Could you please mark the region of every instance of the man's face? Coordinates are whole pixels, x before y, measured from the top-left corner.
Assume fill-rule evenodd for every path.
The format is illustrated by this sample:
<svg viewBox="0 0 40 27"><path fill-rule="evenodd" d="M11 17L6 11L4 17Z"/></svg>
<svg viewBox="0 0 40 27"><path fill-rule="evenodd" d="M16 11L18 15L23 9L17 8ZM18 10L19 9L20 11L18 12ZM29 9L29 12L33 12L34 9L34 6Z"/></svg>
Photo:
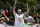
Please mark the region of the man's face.
<svg viewBox="0 0 40 27"><path fill-rule="evenodd" d="M23 12L19 11L18 10L18 14L21 14Z"/></svg>

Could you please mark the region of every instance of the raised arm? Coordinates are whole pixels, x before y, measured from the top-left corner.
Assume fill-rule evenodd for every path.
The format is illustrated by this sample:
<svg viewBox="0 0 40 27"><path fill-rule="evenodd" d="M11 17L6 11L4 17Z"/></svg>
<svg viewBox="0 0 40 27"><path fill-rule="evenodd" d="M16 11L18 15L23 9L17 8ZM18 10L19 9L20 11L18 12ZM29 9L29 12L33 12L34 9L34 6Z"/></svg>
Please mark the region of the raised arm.
<svg viewBox="0 0 40 27"><path fill-rule="evenodd" d="M9 18L4 14L3 14L6 18L9 22Z"/></svg>
<svg viewBox="0 0 40 27"><path fill-rule="evenodd" d="M28 14L30 9L28 7L28 2L27 4L27 14Z"/></svg>
<svg viewBox="0 0 40 27"><path fill-rule="evenodd" d="M16 6L17 0L15 0L14 8L13 9L13 13L15 17L16 14L15 10Z"/></svg>

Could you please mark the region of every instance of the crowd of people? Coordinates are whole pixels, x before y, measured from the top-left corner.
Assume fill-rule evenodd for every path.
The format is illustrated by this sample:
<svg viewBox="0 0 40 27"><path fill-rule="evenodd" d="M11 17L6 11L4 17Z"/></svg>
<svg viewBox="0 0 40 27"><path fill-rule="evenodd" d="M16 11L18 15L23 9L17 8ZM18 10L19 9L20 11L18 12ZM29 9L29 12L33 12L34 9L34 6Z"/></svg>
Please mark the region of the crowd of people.
<svg viewBox="0 0 40 27"><path fill-rule="evenodd" d="M22 10L20 9L19 8L16 14L15 9L16 8L13 8L13 12L15 20L15 22L13 22L13 17L6 17L8 16L4 13L1 14L5 16L4 17L0 17L0 24L3 24L7 27L6 25L8 24L9 25L20 26L28 26L26 25L30 26L28 25L34 25L38 24L39 26L39 21L40 15L39 14L34 12L34 17L30 16L29 13L29 8L27 12L22 13Z"/></svg>
<svg viewBox="0 0 40 27"><path fill-rule="evenodd" d="M18 9L18 12L16 14L15 9L13 9L13 12L15 17L15 25L17 26L17 25L22 25L23 24L23 25L28 25L28 24L31 25L31 24L36 24L36 23L38 24L39 23L39 18L40 16L38 15L38 13L36 13L36 16L34 16L34 18L31 16L28 15L29 14L29 10L23 14L21 9ZM23 23L24 23L24 24Z"/></svg>
<svg viewBox="0 0 40 27"><path fill-rule="evenodd" d="M9 15L11 14L7 11L9 10L5 11L2 9L0 11L1 12L0 17L0 24L4 24L5 26L6 27L8 27L6 25L8 24L9 25L20 26L25 26L29 25L27 26L32 25L37 25L35 24L39 25L39 21L40 15L39 14L34 12L34 17L33 17L29 15L29 10L31 10L27 8L26 11L27 12L22 13L22 10L20 9L18 9L17 14L15 10L16 6L15 8L17 0L14 5L13 10L14 17L13 17ZM1 13L2 15L5 17L1 17ZM15 18L15 21L12 20ZM6 16L8 15L11 17ZM6 10L6 9L5 8L5 10Z"/></svg>

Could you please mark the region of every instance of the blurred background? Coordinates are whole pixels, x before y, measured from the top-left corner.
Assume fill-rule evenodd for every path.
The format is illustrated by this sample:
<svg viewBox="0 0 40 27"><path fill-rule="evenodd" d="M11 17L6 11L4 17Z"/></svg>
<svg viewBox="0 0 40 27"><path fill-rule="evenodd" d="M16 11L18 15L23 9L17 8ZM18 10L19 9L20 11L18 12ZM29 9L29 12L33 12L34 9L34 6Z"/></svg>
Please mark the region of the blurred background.
<svg viewBox="0 0 40 27"><path fill-rule="evenodd" d="M29 6L30 11L29 14L30 16L34 16L34 9L36 13L37 11L40 16L40 0L18 0L17 4L16 5L16 11L15 9L16 13L19 8L22 9L22 12L25 12L27 8L26 6L27 6L26 4L28 3L28 8ZM13 23L14 23L14 19L15 21L13 13L13 8L15 0L0 0L0 17L4 17L1 13L4 11L8 13L6 14L5 12L5 15L9 17L10 21L12 18ZM12 17L10 20L10 15ZM40 24L40 20L39 18L39 22ZM8 22L7 23L8 25ZM13 24L13 25L14 25L14 24Z"/></svg>

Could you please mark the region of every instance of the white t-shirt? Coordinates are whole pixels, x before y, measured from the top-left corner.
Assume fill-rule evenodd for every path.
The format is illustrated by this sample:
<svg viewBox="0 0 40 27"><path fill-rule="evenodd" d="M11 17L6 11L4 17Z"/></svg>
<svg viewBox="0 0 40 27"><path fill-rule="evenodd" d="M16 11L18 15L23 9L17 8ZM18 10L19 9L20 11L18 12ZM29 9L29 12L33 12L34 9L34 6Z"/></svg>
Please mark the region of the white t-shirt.
<svg viewBox="0 0 40 27"><path fill-rule="evenodd" d="M24 23L24 19L23 18L24 14L18 15L17 13L15 16L15 26L19 26L23 24ZM21 22L19 20L20 18Z"/></svg>
<svg viewBox="0 0 40 27"><path fill-rule="evenodd" d="M32 18L34 17L30 16L29 15L28 20L32 21L34 19Z"/></svg>
<svg viewBox="0 0 40 27"><path fill-rule="evenodd" d="M24 17L28 19L28 23L30 19L31 22L33 19L33 17L31 16L27 16L29 17Z"/></svg>

